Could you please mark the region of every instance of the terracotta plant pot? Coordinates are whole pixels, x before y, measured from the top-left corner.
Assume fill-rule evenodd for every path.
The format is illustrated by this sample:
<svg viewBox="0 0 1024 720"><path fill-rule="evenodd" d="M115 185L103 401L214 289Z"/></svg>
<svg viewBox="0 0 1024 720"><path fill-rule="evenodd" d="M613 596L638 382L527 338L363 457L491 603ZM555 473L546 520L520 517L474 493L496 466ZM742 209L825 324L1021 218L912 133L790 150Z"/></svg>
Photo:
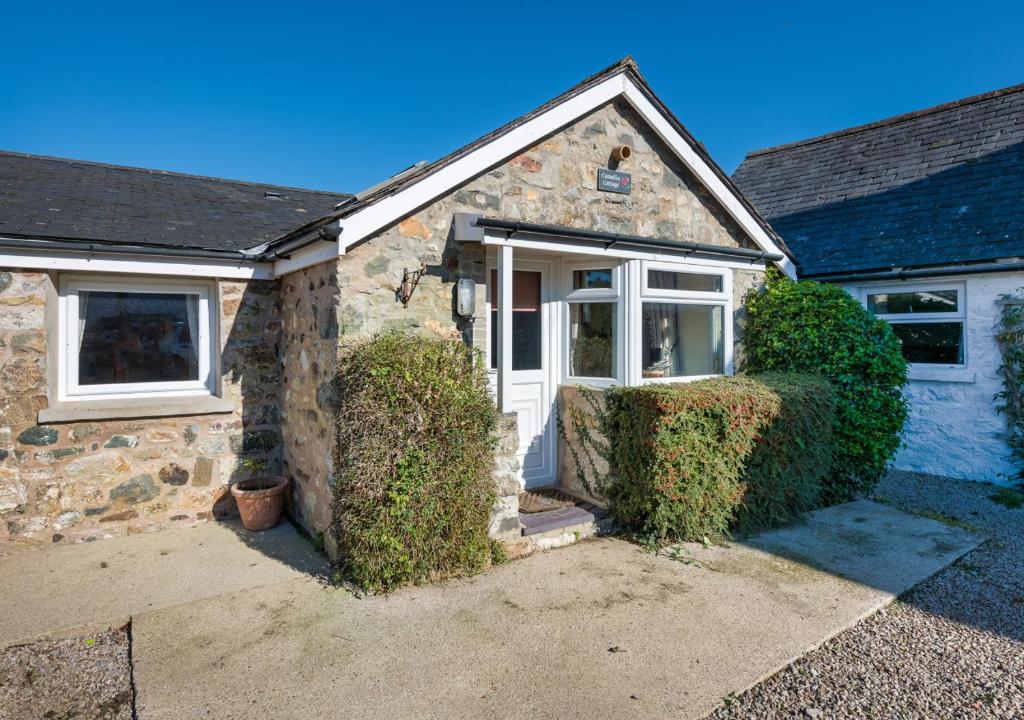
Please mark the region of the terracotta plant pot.
<svg viewBox="0 0 1024 720"><path fill-rule="evenodd" d="M259 531L269 529L278 524L284 508L284 494L288 487L289 482L287 478L279 476L267 476L265 477L251 478L234 484L231 488L231 493L235 497L243 526L249 531Z"/></svg>

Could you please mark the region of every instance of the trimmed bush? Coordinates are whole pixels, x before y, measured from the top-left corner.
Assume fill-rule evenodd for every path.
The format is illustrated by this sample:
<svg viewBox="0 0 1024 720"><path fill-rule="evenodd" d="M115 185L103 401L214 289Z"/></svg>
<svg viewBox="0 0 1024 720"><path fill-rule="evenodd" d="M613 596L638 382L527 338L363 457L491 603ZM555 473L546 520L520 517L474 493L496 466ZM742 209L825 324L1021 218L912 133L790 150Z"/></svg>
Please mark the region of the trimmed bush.
<svg viewBox="0 0 1024 720"><path fill-rule="evenodd" d="M818 507L822 486L831 477L836 451L832 431L835 418L836 400L832 385L822 377L800 374L768 373L751 377L769 387L779 398L778 414L759 433L754 450L745 464L743 473L744 493L732 527L745 534L790 523L803 513Z"/></svg>
<svg viewBox="0 0 1024 720"><path fill-rule="evenodd" d="M807 281L795 282L773 270L763 291L752 290L745 299L748 321L743 340L749 372L775 371L812 373L827 378L835 387L837 402L834 436L837 447L835 471L822 490L825 503L842 502L868 491L877 483L900 443L900 434L908 412L902 392L908 369L897 338L887 323L874 318L856 299L837 286Z"/></svg>
<svg viewBox="0 0 1024 720"><path fill-rule="evenodd" d="M400 585L477 572L489 565L493 553L488 536L490 513L495 500L494 461L496 411L487 387L486 368L476 355L456 339L437 340L391 333L358 343L342 352L335 384L338 398L333 519L342 576L365 590L390 590Z"/></svg>
<svg viewBox="0 0 1024 720"><path fill-rule="evenodd" d="M607 442L602 446L613 472L597 489L608 500L610 512L623 529L651 543L724 537L736 522L743 531L784 523L815 504L822 479L829 471L832 452L830 434L834 401L829 383L812 377L772 375L763 379L742 376L671 385L661 384L609 389L605 395L605 409L599 413L599 427Z"/></svg>

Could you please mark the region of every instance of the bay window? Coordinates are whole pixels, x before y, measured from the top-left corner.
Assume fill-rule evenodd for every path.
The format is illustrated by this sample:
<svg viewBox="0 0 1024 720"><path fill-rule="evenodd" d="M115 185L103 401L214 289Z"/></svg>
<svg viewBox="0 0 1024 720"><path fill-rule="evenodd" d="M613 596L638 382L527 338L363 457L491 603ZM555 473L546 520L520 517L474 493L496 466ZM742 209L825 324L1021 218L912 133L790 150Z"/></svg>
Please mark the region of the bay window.
<svg viewBox="0 0 1024 720"><path fill-rule="evenodd" d="M639 326L639 365L641 380L676 380L728 373L727 347L731 340L730 308L731 278L729 272L709 268L705 270L644 261L641 271Z"/></svg>

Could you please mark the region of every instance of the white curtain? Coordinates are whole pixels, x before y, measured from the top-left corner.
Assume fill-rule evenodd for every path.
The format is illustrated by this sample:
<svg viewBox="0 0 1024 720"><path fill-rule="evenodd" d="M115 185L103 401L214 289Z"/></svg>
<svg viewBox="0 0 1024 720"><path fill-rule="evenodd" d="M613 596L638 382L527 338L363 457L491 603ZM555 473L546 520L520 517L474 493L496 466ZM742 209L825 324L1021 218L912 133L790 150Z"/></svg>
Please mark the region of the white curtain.
<svg viewBox="0 0 1024 720"><path fill-rule="evenodd" d="M89 296L89 291L80 290L78 293L78 347L80 351L84 336L84 332L86 324Z"/></svg>

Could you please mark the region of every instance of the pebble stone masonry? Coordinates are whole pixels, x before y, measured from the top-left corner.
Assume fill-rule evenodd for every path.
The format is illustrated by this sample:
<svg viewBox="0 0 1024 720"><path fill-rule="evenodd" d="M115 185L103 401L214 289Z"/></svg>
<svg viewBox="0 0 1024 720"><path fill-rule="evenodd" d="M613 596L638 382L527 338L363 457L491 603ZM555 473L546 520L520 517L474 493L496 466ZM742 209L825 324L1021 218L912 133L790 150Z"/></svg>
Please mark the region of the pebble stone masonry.
<svg viewBox="0 0 1024 720"><path fill-rule="evenodd" d="M37 411L47 406L46 286L56 279L40 271L0 270L0 536L30 542L74 542L156 530L171 525L211 519L215 513L232 511L224 486L248 471L241 461L249 459L269 472L279 472L281 443L278 404L280 368L275 349L280 330L278 283L267 281L217 283L220 297L221 378L224 397L235 400L235 412L212 415L61 423L43 426L36 424Z"/></svg>

